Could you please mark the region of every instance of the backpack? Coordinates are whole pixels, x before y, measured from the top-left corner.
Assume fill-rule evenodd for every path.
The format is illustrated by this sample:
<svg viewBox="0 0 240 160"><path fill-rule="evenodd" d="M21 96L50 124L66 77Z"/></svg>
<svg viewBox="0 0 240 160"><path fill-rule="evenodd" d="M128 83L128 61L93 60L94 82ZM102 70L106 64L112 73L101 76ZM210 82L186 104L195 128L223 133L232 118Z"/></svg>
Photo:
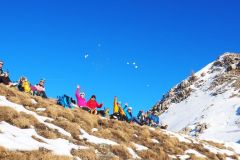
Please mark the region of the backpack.
<svg viewBox="0 0 240 160"><path fill-rule="evenodd" d="M72 103L74 103L74 100L70 97L66 95L62 95L64 96L58 96L57 99L57 104L58 104L64 107L65 108L75 108L73 107L72 107Z"/></svg>
<svg viewBox="0 0 240 160"><path fill-rule="evenodd" d="M157 124L159 124L160 120L159 117L152 114L151 113L148 117L148 118Z"/></svg>

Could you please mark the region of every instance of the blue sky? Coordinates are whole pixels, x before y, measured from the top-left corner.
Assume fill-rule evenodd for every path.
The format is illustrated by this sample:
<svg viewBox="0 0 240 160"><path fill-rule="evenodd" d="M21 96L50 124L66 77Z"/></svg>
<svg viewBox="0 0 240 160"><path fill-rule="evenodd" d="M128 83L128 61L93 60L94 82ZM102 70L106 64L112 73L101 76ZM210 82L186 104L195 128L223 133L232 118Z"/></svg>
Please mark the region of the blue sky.
<svg viewBox="0 0 240 160"><path fill-rule="evenodd" d="M80 84L88 99L92 94L96 94L98 102L104 102L105 107L112 108L113 98L116 94L123 103L127 102L133 107L135 112L141 109L147 110L151 107L172 87L188 76L192 70L197 71L214 60L224 52L239 52L240 24L239 20L240 14L239 8L240 2L236 0L204 0L200 1L184 0L100 0L90 0L86 1L80 0L20 0L0 0L0 58L5 61L5 68L10 71L12 80L16 80L22 75L26 75L33 85L41 78L46 78L47 94L51 97L64 94L74 96L76 85ZM134 68L132 62L135 62L138 68ZM85 59L85 54L90 55Z"/></svg>

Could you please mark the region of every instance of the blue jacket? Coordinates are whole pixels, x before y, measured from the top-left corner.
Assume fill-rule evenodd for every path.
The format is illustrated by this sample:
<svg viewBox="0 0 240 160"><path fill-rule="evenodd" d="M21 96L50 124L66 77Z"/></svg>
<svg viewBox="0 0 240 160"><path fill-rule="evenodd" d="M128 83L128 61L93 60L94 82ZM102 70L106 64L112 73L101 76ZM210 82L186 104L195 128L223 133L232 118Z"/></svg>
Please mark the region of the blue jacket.
<svg viewBox="0 0 240 160"><path fill-rule="evenodd" d="M159 124L160 120L159 117L151 114L148 116L148 118L158 124Z"/></svg>
<svg viewBox="0 0 240 160"><path fill-rule="evenodd" d="M127 108L129 107L125 106L124 109L126 116L128 121L132 121L133 117L131 112L130 111L129 113Z"/></svg>

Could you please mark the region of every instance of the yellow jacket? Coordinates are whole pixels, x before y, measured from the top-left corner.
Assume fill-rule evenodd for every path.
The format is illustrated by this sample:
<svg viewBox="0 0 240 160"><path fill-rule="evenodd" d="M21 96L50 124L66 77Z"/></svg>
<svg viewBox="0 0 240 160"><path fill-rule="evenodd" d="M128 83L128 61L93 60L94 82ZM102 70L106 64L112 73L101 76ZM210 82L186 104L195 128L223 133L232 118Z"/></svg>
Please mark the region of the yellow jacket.
<svg viewBox="0 0 240 160"><path fill-rule="evenodd" d="M28 81L24 81L22 85L23 89L24 87L24 92L29 93L31 91L30 84Z"/></svg>
<svg viewBox="0 0 240 160"><path fill-rule="evenodd" d="M114 105L113 109L114 113L119 113L121 115L126 115L122 107L119 107L117 103L117 98L114 98Z"/></svg>
<svg viewBox="0 0 240 160"><path fill-rule="evenodd" d="M117 98L114 98L113 111L115 113L119 113L119 108L117 102Z"/></svg>

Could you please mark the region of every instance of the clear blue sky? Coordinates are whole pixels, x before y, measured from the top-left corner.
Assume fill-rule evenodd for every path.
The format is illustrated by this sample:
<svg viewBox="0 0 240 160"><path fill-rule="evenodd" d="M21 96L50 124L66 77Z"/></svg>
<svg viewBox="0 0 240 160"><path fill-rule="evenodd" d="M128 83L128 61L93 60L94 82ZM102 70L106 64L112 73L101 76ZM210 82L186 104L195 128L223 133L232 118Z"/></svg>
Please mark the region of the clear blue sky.
<svg viewBox="0 0 240 160"><path fill-rule="evenodd" d="M64 94L74 96L76 85L80 84L88 99L92 94L96 94L98 102L104 102L106 107L112 108L113 98L116 94L122 102L127 102L133 107L135 112L141 109L147 110L155 104L169 89L188 76L192 70L197 71L216 58L224 52L239 52L240 22L239 0L204 0L198 1L186 0L78 0L0 0L0 58L5 61L5 68L10 71L12 80L16 80L22 75L26 75L33 85L41 78L46 78L47 94L51 97ZM132 64L134 61L139 68L135 69ZM85 59L86 54L90 55Z"/></svg>

